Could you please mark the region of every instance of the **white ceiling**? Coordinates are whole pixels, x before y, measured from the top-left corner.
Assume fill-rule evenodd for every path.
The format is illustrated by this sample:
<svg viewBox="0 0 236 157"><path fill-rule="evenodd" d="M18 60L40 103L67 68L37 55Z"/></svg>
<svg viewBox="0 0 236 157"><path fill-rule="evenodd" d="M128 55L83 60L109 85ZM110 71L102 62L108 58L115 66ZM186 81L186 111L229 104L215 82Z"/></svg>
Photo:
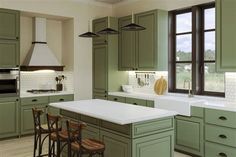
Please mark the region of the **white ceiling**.
<svg viewBox="0 0 236 157"><path fill-rule="evenodd" d="M111 4L119 3L120 2L124 0L96 0L94 1L101 2Z"/></svg>

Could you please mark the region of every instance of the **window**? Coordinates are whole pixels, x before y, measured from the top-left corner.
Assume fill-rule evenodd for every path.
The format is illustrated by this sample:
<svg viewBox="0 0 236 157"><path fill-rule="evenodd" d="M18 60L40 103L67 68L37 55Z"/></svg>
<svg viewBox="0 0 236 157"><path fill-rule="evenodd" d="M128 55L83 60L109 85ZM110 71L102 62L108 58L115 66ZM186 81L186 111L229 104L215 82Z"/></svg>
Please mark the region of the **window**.
<svg viewBox="0 0 236 157"><path fill-rule="evenodd" d="M191 80L191 87L192 91L196 94L203 95L207 95L224 96L224 73L217 73L215 69L215 6L212 2L211 4L197 6L187 9L175 11L171 11L169 14L170 20L170 30L169 28L170 36L169 44L170 49L169 62L169 92L187 92L189 87L186 83Z"/></svg>

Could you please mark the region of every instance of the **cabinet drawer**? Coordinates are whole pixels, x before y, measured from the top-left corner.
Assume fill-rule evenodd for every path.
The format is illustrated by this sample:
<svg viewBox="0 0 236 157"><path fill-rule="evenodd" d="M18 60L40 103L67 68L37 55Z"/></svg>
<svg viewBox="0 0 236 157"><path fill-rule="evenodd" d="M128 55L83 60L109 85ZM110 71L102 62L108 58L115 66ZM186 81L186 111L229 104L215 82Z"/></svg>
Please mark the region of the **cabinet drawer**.
<svg viewBox="0 0 236 157"><path fill-rule="evenodd" d="M154 108L155 104L154 106L155 102L154 101L148 100L147 101L147 107L148 107Z"/></svg>
<svg viewBox="0 0 236 157"><path fill-rule="evenodd" d="M223 146L224 145L214 144L209 142L205 142L205 157L235 157L236 155L236 149L231 147Z"/></svg>
<svg viewBox="0 0 236 157"><path fill-rule="evenodd" d="M227 145L229 146L236 147L236 129L227 128L215 126L210 125L206 125L205 130L205 136L206 140L213 142L215 142L221 144Z"/></svg>
<svg viewBox="0 0 236 157"><path fill-rule="evenodd" d="M129 125L120 125L105 121L102 120L101 123L101 127L111 130L121 133L126 135L130 135L131 133L131 126Z"/></svg>
<svg viewBox="0 0 236 157"><path fill-rule="evenodd" d="M109 94L108 99L108 100L113 101L121 102L125 103L125 97L115 96L110 96Z"/></svg>
<svg viewBox="0 0 236 157"><path fill-rule="evenodd" d="M74 97L74 95L70 94L72 95L66 95L52 96L49 97L49 101L50 103L55 102L60 102L69 101L73 101Z"/></svg>
<svg viewBox="0 0 236 157"><path fill-rule="evenodd" d="M67 117L71 118L76 120L79 119L79 115L76 113L64 110L61 109L60 112L61 115Z"/></svg>
<svg viewBox="0 0 236 157"><path fill-rule="evenodd" d="M225 111L212 109L206 109L205 112L205 119L206 123L213 124L221 126L229 127L234 128L236 128L236 112Z"/></svg>
<svg viewBox="0 0 236 157"><path fill-rule="evenodd" d="M130 98L126 98L126 103L133 104L133 105L146 106L147 105L147 101L146 100L138 99Z"/></svg>
<svg viewBox="0 0 236 157"><path fill-rule="evenodd" d="M191 110L191 116L196 117L198 117L203 118L204 116L204 109L200 107L193 107L192 105Z"/></svg>
<svg viewBox="0 0 236 157"><path fill-rule="evenodd" d="M31 105L32 103L32 105L41 104L47 104L48 102L48 97L32 97L28 98L22 98L21 101L21 106L27 105Z"/></svg>
<svg viewBox="0 0 236 157"><path fill-rule="evenodd" d="M99 125L99 120L95 118L84 115L81 115L81 121L86 122L84 123L89 123L95 125Z"/></svg>

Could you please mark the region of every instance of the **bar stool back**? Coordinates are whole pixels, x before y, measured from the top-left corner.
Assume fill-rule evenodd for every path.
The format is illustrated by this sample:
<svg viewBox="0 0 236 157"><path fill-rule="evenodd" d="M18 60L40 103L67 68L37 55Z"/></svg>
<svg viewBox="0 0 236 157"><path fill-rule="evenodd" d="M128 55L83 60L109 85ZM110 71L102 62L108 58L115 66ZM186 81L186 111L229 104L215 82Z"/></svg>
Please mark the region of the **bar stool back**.
<svg viewBox="0 0 236 157"><path fill-rule="evenodd" d="M47 125L44 124L43 126L41 123L41 118L43 114L43 110L38 109L34 108L32 108L33 117L34 123L34 149L33 153L34 151L33 157L36 157L36 153L38 148L38 156L46 156L49 154L42 154L42 150L45 139L48 137L49 133L49 131ZM45 137L42 137L42 135L45 135Z"/></svg>
<svg viewBox="0 0 236 157"><path fill-rule="evenodd" d="M104 155L105 148L105 144L100 141L93 139L82 139L82 129L86 127L87 126L86 124L82 122L76 123L67 120L66 122L67 124L67 129L68 135L70 138L71 139L69 145L70 145L70 149L74 152L73 157L74 157L75 153L77 154L77 157L81 157L83 154L87 154L91 157L94 155L98 154L102 156L103 157ZM70 152L70 156L67 157L71 157L71 153Z"/></svg>

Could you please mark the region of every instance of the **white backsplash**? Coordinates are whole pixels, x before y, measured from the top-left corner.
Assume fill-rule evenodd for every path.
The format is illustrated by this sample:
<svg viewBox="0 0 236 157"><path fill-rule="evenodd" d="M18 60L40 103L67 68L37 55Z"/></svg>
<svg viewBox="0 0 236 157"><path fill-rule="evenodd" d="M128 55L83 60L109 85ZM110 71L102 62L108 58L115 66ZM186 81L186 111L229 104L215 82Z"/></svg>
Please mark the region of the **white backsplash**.
<svg viewBox="0 0 236 157"><path fill-rule="evenodd" d="M235 101L236 103L236 73L226 73L225 76L226 80L225 89L225 93L226 99L230 101Z"/></svg>
<svg viewBox="0 0 236 157"><path fill-rule="evenodd" d="M138 78L142 78L140 79L145 82L145 74L149 74L149 77L150 81L147 81L147 78L146 81L147 82L149 82L149 84L142 87L141 88L138 84L138 81L136 77L136 73L134 72L129 72L129 85L132 85L134 89L134 92L146 93L151 94L155 94L154 90L154 86L157 79L161 78L162 75L166 80L167 82L168 80L168 72L164 71L157 71L154 73L148 73L150 72L144 73L139 73L138 71L137 76Z"/></svg>
<svg viewBox="0 0 236 157"><path fill-rule="evenodd" d="M67 78L64 80L63 81L64 89L62 90L67 91L72 91L74 90L73 79L73 72L60 72L50 71L46 70L48 71L44 71L26 72L21 72L20 75L20 79L21 85L20 90L21 92L25 92L30 89L56 89L56 84L55 77L59 75L63 75Z"/></svg>
<svg viewBox="0 0 236 157"><path fill-rule="evenodd" d="M146 93L151 94L155 93L154 90L155 81L161 77L162 76L164 76L165 79L168 80L168 72L162 72L156 71L155 74L151 74L150 77L150 84L146 86L142 87L139 86L137 81L136 74L135 72L129 72L129 84L133 86L134 88L134 92ZM233 101L235 101L236 103L236 73L226 73L225 76L225 96L226 100ZM137 74L143 79L144 79L144 73L139 73L141 74Z"/></svg>

